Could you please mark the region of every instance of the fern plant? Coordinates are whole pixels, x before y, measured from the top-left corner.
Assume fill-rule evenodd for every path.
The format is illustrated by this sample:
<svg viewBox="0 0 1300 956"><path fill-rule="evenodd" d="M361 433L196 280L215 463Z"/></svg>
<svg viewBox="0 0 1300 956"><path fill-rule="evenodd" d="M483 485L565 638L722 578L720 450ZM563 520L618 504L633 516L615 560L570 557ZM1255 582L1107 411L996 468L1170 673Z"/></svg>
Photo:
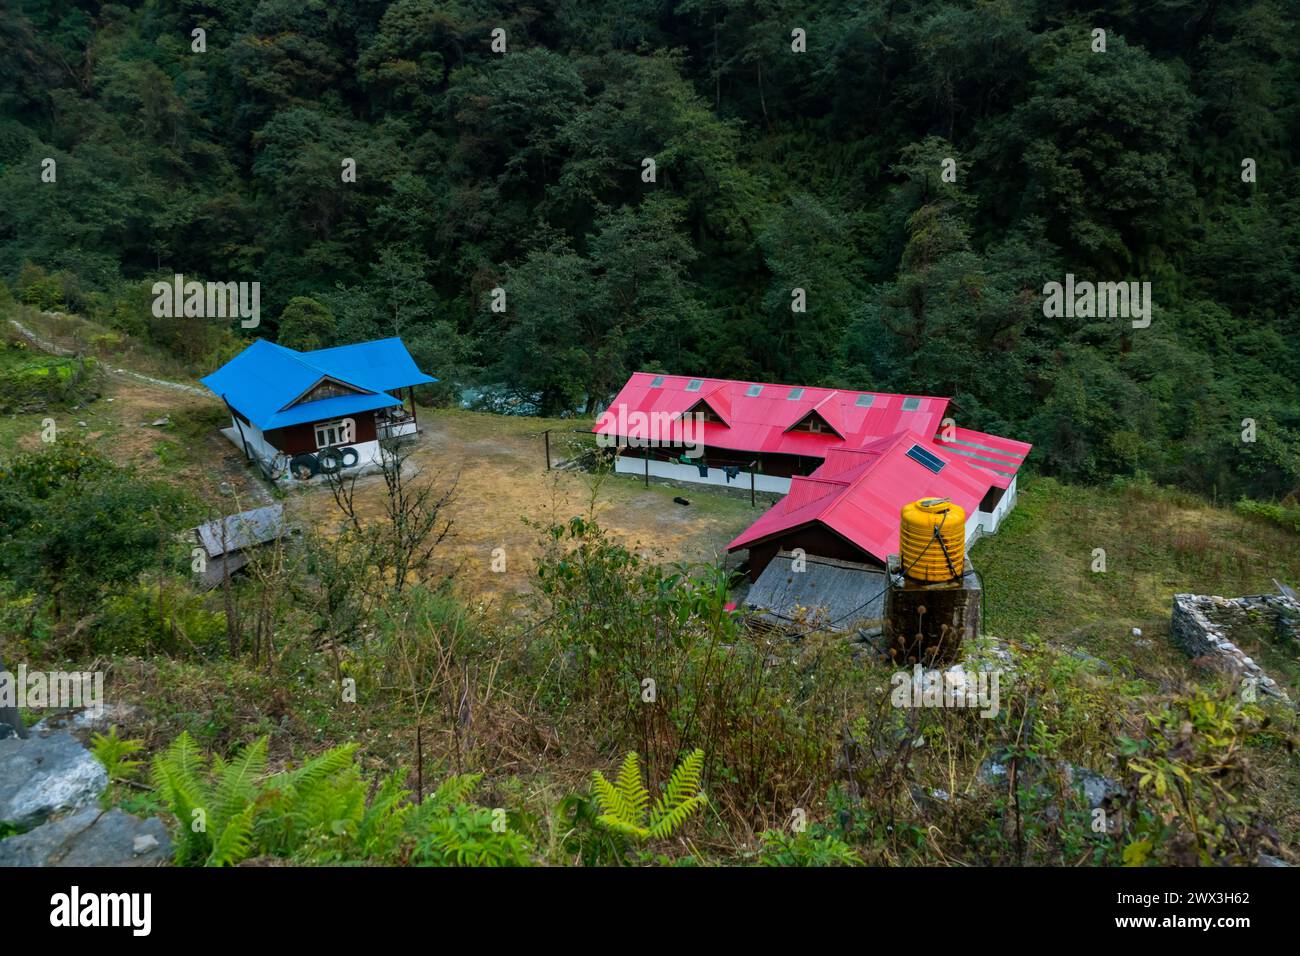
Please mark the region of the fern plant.
<svg viewBox="0 0 1300 956"><path fill-rule="evenodd" d="M260 738L228 762L217 755L209 769L207 761L188 732L184 732L162 753L155 755L152 767L153 783L160 797L180 823L175 855L176 864L222 866L237 863L251 853L255 802L258 792L258 780L265 773L267 738Z"/></svg>
<svg viewBox="0 0 1300 956"><path fill-rule="evenodd" d="M138 768L144 764L142 760L132 759L132 755L141 750L144 741L137 739L123 739L118 736L117 725L112 725L107 734L95 733L91 739L91 750L94 755L105 768L110 780L115 782L129 780L135 776Z"/></svg>
<svg viewBox="0 0 1300 956"><path fill-rule="evenodd" d="M509 828L500 828L493 810L467 803L470 794L481 778L481 773L452 776L412 811L408 829L419 836L411 862L426 866L525 866L531 862L530 847L523 835Z"/></svg>
<svg viewBox="0 0 1300 956"><path fill-rule="evenodd" d="M528 865L532 849L522 834L500 827L497 814L467 801L481 774L451 777L419 806L409 803L411 793L401 786L402 773L395 772L381 781L373 797L367 800L369 785L354 761L356 744L335 747L290 770L266 775L267 737L260 738L229 761L216 755L209 763L188 733L183 733L153 761L153 780L158 796L179 821L175 860L178 865L231 866L250 856L265 854L314 863L368 860L438 866Z"/></svg>
<svg viewBox="0 0 1300 956"><path fill-rule="evenodd" d="M700 787L704 756L703 750L697 749L686 756L673 771L660 797L651 803L650 794L643 782L638 754L634 751L627 754L616 778L612 784L599 770L592 773L592 791L602 812L596 821L611 830L640 840L661 839L670 836L682 826L690 815L707 804L707 797Z"/></svg>

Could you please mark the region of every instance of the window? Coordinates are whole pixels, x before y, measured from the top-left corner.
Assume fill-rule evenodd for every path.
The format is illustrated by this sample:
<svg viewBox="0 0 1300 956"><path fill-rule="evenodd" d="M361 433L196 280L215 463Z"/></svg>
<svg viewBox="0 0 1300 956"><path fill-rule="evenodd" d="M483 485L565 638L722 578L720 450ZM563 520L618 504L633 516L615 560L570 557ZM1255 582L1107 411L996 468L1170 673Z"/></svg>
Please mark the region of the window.
<svg viewBox="0 0 1300 956"><path fill-rule="evenodd" d="M746 397L758 397L761 393L764 386L755 384L748 387L745 393Z"/></svg>
<svg viewBox="0 0 1300 956"><path fill-rule="evenodd" d="M793 387L787 395L788 400L798 400L802 398L805 391L804 387Z"/></svg>
<svg viewBox="0 0 1300 956"><path fill-rule="evenodd" d="M685 391L692 392L698 392L702 387L703 381L699 379L691 379L685 387Z"/></svg>
<svg viewBox="0 0 1300 956"><path fill-rule="evenodd" d="M874 396L870 394L860 394L857 398L855 404L858 407L863 408L867 408L871 407L874 401Z"/></svg>
<svg viewBox="0 0 1300 956"><path fill-rule="evenodd" d="M319 422L314 425L316 448L321 449L332 446L349 443L355 440L355 421L349 418L339 420Z"/></svg>
<svg viewBox="0 0 1300 956"><path fill-rule="evenodd" d="M822 424L820 419L815 416L810 415L807 420L808 431L814 433L820 433L822 430Z"/></svg>
<svg viewBox="0 0 1300 956"><path fill-rule="evenodd" d="M908 457L921 464L936 475L945 467L945 462L923 447L914 444L906 453Z"/></svg>
<svg viewBox="0 0 1300 956"><path fill-rule="evenodd" d="M919 409L921 400L920 398L912 397L904 398L902 405L902 410L907 411L914 411Z"/></svg>
<svg viewBox="0 0 1300 956"><path fill-rule="evenodd" d="M657 375L652 381L650 385L651 388L660 388L663 384L666 377L662 375Z"/></svg>

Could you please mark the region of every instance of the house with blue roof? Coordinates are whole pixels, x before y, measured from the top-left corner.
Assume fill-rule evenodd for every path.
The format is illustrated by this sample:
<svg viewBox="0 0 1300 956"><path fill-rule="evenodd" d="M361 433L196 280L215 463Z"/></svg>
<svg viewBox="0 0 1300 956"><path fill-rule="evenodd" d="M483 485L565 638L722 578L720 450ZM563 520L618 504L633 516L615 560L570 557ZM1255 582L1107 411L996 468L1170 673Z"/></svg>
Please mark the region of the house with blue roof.
<svg viewBox="0 0 1300 956"><path fill-rule="evenodd" d="M418 429L413 391L415 385L435 383L437 379L420 370L399 338L381 340L300 352L259 338L232 360L201 380L231 411L231 427L221 431L270 476L288 474L304 480L318 474L381 463L381 441L415 433Z"/></svg>

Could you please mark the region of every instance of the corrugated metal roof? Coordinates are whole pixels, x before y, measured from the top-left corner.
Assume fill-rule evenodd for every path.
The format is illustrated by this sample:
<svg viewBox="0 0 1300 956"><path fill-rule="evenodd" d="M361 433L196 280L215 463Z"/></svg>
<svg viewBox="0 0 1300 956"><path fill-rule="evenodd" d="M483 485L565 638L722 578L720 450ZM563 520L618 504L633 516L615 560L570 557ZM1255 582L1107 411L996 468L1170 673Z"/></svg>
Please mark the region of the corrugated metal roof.
<svg viewBox="0 0 1300 956"><path fill-rule="evenodd" d="M337 378L376 391L389 391L410 386L436 383L438 379L421 372L400 339L395 337L385 339L328 348L300 353L306 361Z"/></svg>
<svg viewBox="0 0 1300 956"><path fill-rule="evenodd" d="M287 530L284 520L284 509L282 504L273 504L211 521L197 527L195 531L208 556L212 558L252 546L262 544L283 536Z"/></svg>
<svg viewBox="0 0 1300 956"><path fill-rule="evenodd" d="M399 338L381 340L302 353L259 338L229 362L200 381L262 430L349 415L402 404L386 390L438 381L418 369ZM292 403L328 377L357 389L357 393L296 404Z"/></svg>
<svg viewBox="0 0 1300 956"><path fill-rule="evenodd" d="M961 456L966 463L989 473L992 484L1005 489L1014 477L1032 447L1030 444L967 429L955 428L950 438L945 438L942 432L934 440L946 450Z"/></svg>
<svg viewBox="0 0 1300 956"><path fill-rule="evenodd" d="M707 446L731 450L774 453L823 458L832 446L858 447L906 429L930 436L937 431L949 403L947 398L804 387L798 398L788 397L795 386L701 378L702 385L697 391L686 391L690 377L634 373L592 430L598 434L617 435L621 408L624 422L632 411L676 417L688 411L702 397L708 397L710 404L730 424L705 423L702 438ZM842 435L787 430L814 409ZM622 436L642 440L663 437L650 434L650 425L636 422ZM912 412L901 408L907 398L916 398L919 407ZM858 396L871 395L870 406L858 405ZM754 384L763 386L757 396L746 394ZM655 388L651 383L662 376L662 384Z"/></svg>
<svg viewBox="0 0 1300 956"><path fill-rule="evenodd" d="M703 398L729 424L705 423L702 439L705 446L736 451L786 454L824 459L809 477L794 476L789 493L728 546L731 551L811 522L822 523L881 561L898 550L899 515L903 505L923 497L948 497L973 516L991 486L1007 488L1032 446L1026 443L961 428L950 430L946 441L940 428L950 402L945 398L634 373L592 431L635 440L663 440L669 436L652 434L654 415L665 421L684 414ZM816 433L789 430L814 412L833 430ZM924 463L932 456L944 464L938 473ZM913 444L921 449L909 457Z"/></svg>
<svg viewBox="0 0 1300 956"><path fill-rule="evenodd" d="M963 458L927 441L921 434L907 430L873 444L865 464L841 472L834 480L822 477L826 464L809 476L792 478L791 492L727 546L733 551L814 522L824 525L882 562L892 553L897 553L900 515L903 505L924 497L947 497L973 517L990 484L988 474L971 467ZM913 445L922 445L944 463L938 474L906 454ZM835 456L829 464L842 463L842 456Z"/></svg>
<svg viewBox="0 0 1300 956"><path fill-rule="evenodd" d="M785 623L797 623L802 626L823 625L834 631L853 630L882 617L885 586L885 572L861 564L809 555L805 557L803 570L795 571L793 565L795 555L782 550L772 559L744 598L746 608Z"/></svg>

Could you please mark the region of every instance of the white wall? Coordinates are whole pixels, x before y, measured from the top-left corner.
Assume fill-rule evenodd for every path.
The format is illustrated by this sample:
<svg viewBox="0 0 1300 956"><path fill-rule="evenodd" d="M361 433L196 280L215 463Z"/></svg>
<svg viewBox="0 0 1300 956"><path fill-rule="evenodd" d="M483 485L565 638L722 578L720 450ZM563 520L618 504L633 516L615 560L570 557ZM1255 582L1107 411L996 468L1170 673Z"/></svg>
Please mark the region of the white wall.
<svg viewBox="0 0 1300 956"><path fill-rule="evenodd" d="M262 431L254 425L237 422L233 418L231 428L221 430L243 453L245 441L255 458L261 459L269 465L280 451L267 442ZM371 441L351 443L348 447L352 448L357 452L358 460L354 468L382 464L380 443L377 439ZM410 430L415 431L413 423Z"/></svg>
<svg viewBox="0 0 1300 956"><path fill-rule="evenodd" d="M707 478L700 475L698 468L694 465L653 460L649 461L649 474L653 477L666 478L693 483L726 486L749 490L751 486L750 473L742 470L735 478L728 482L725 472L719 467L710 467ZM789 493L791 478L766 475L761 473L754 476L754 490L784 494ZM616 457L615 471L620 474L643 476L646 470L646 460L623 455Z"/></svg>
<svg viewBox="0 0 1300 956"><path fill-rule="evenodd" d="M268 461L274 458L277 450L267 442L261 430L255 426L235 420L232 415L233 439L243 452L243 442L246 442L254 457Z"/></svg>
<svg viewBox="0 0 1300 956"><path fill-rule="evenodd" d="M977 520L984 534L992 534L996 532L1007 515L1014 508L1016 500L1016 479L1014 476L992 512L977 511Z"/></svg>

